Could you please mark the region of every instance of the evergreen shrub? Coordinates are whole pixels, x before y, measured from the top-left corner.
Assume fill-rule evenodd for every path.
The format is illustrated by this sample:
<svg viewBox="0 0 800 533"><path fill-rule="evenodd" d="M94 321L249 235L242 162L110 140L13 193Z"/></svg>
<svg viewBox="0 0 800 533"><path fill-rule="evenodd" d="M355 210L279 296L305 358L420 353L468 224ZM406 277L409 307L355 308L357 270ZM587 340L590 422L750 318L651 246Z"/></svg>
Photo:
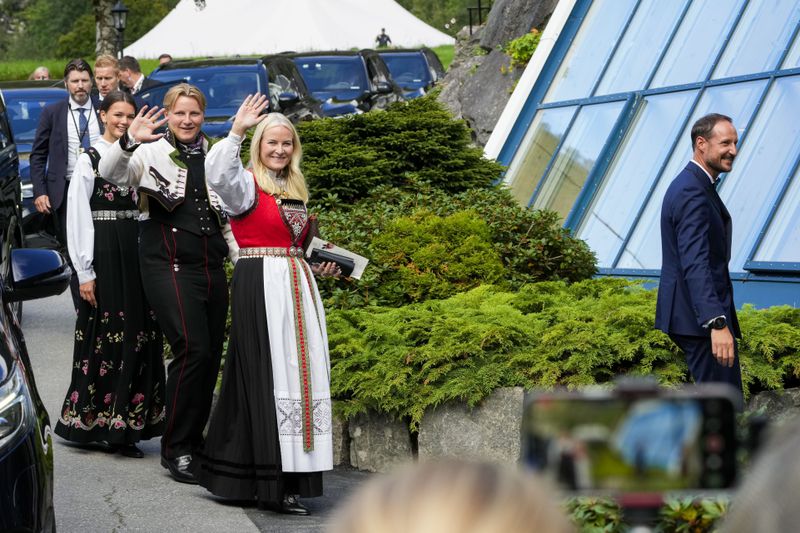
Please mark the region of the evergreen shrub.
<svg viewBox="0 0 800 533"><path fill-rule="evenodd" d="M459 192L472 188L486 188L502 173L503 167L497 163L483 158L482 149L470 145L470 132L464 121L456 120L432 95L392 105L384 112L373 112L336 119L326 119L300 123L297 128L304 147L303 168L314 203L336 209L367 196L379 185L402 187L421 181L448 192Z"/></svg>
<svg viewBox="0 0 800 533"><path fill-rule="evenodd" d="M620 278L589 279L569 285L562 281L527 284L510 293L487 284L444 300L430 300L397 308L374 307L369 309L333 310L328 314L328 330L332 364L331 387L345 418L369 409L410 421L411 430L417 428L426 410L448 400L459 400L473 406L500 387L548 388L559 385L573 387L606 383L619 375L655 375L663 385L677 385L689 380L683 355L665 334L653 329L656 292ZM740 351L746 396L763 389L784 388L785 381L795 379L800 365L800 311L786 307L758 310L747 306L740 315L744 338Z"/></svg>
<svg viewBox="0 0 800 533"><path fill-rule="evenodd" d="M499 187L474 189L454 194L418 182L407 188L381 186L350 208L324 209L319 212L321 230L325 238L369 258L371 262L363 278L356 283L329 280L319 283L328 306L343 308L376 305L396 306L438 297L476 286L480 283L495 283L513 289L527 283L549 280L578 281L592 276L596 271L594 255L584 242L573 237L568 230L562 227L555 212L521 208L506 189ZM395 271L402 263L406 270L420 267L395 244L391 246L393 253L386 253L393 237L382 236L388 232L394 234L402 227L408 233L415 224L414 239L422 239L437 250L437 256L426 267L434 268L436 261L442 270L465 261L463 236L478 231L468 224L477 217L488 229L488 240L493 251L483 248L471 248L472 252L487 251L473 255L470 261L487 263L486 270L493 272L494 257L498 256L504 269L501 276L476 276L467 284L455 284L450 289L433 292L420 291L416 283L403 284L409 277L400 275ZM473 213L451 219L447 228L437 229L440 218L436 218L434 223L425 223L425 217L448 217L465 212ZM405 239L403 243L416 251L417 245ZM457 228L458 223L466 224L463 228ZM423 268L418 274L427 275Z"/></svg>

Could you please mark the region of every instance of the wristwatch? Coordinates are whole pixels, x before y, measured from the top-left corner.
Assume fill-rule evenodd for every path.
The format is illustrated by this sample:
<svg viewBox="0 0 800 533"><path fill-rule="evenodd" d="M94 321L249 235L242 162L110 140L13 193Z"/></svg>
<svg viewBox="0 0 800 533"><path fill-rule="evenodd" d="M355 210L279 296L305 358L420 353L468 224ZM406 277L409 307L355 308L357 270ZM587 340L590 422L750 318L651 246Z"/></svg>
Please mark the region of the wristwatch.
<svg viewBox="0 0 800 533"><path fill-rule="evenodd" d="M718 316L712 320L709 324L710 328L720 330L726 328L727 324L725 316Z"/></svg>

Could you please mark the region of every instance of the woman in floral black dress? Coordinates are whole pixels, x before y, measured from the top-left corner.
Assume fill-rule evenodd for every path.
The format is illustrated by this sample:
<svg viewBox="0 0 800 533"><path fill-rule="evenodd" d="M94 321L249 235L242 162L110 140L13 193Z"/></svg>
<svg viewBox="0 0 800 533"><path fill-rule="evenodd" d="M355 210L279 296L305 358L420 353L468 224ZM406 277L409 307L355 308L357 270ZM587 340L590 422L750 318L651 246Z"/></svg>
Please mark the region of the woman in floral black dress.
<svg viewBox="0 0 800 533"><path fill-rule="evenodd" d="M71 381L54 433L68 440L83 444L95 442L105 443L129 457L142 457L143 453L135 444L139 441L163 434L165 416L164 395L165 372L162 357L162 336L142 289L138 258L138 212L134 189L112 185L97 174L97 163L107 148L125 132L136 114L135 102L129 94L116 91L107 94L100 107L100 117L106 127L102 139L78 158L68 192L67 232L69 253L79 278L81 300L77 319Z"/></svg>

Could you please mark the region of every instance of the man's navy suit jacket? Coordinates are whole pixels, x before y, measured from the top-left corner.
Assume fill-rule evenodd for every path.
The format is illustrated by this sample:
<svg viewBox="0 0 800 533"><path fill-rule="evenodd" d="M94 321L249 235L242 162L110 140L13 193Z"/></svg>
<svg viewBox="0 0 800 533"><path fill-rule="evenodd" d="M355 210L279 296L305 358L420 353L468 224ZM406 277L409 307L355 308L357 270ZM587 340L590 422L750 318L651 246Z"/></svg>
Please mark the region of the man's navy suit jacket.
<svg viewBox="0 0 800 533"><path fill-rule="evenodd" d="M711 319L724 314L734 336L740 336L728 266L731 257L732 225L730 214L719 197L707 174L695 163L689 162L667 189L662 205L661 222L662 264L656 311L656 328L667 333L696 336L710 336L710 331L702 326Z"/></svg>
<svg viewBox="0 0 800 533"><path fill-rule="evenodd" d="M67 113L69 106L69 99L46 105L41 114L30 156L30 176L33 188L34 198L43 195L48 195L52 209L58 209L64 200L65 185L68 162L68 122ZM93 105L101 132L103 128L97 115L97 104Z"/></svg>

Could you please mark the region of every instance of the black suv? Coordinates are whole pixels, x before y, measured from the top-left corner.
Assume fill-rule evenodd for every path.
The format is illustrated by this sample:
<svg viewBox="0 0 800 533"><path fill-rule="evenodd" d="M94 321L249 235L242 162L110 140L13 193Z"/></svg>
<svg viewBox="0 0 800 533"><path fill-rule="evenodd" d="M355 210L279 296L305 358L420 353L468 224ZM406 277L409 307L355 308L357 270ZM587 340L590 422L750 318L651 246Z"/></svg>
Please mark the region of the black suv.
<svg viewBox="0 0 800 533"><path fill-rule="evenodd" d="M4 97L0 93L0 531L37 531L54 532L56 526L53 503L53 455L51 431L48 414L38 393L20 324L22 301L59 294L68 286L71 272L64 258L57 251L21 248L21 229L19 158L10 127Z"/></svg>
<svg viewBox="0 0 800 533"><path fill-rule="evenodd" d="M290 60L282 57L268 57L263 59L257 58L216 59L173 61L159 67L150 74L149 79L163 83L142 92L140 96L147 104L161 106L165 92L176 83L185 81L199 87L206 97L207 105L203 130L208 136L219 137L226 136L232 124L232 118L247 95L257 93L270 94L270 111L281 112L294 122L322 117L322 109L320 103L310 95L301 77Z"/></svg>
<svg viewBox="0 0 800 533"><path fill-rule="evenodd" d="M405 99L412 99L426 94L444 75L443 65L433 50L425 47L419 49L382 49L377 51L387 65L395 82L403 88Z"/></svg>
<svg viewBox="0 0 800 533"><path fill-rule="evenodd" d="M384 109L391 103L404 100L402 89L393 81L388 68L377 52L371 50L351 51L293 53L287 55L293 59L305 81L314 96L323 102L323 110L326 116L338 116L369 111L373 109Z"/></svg>

